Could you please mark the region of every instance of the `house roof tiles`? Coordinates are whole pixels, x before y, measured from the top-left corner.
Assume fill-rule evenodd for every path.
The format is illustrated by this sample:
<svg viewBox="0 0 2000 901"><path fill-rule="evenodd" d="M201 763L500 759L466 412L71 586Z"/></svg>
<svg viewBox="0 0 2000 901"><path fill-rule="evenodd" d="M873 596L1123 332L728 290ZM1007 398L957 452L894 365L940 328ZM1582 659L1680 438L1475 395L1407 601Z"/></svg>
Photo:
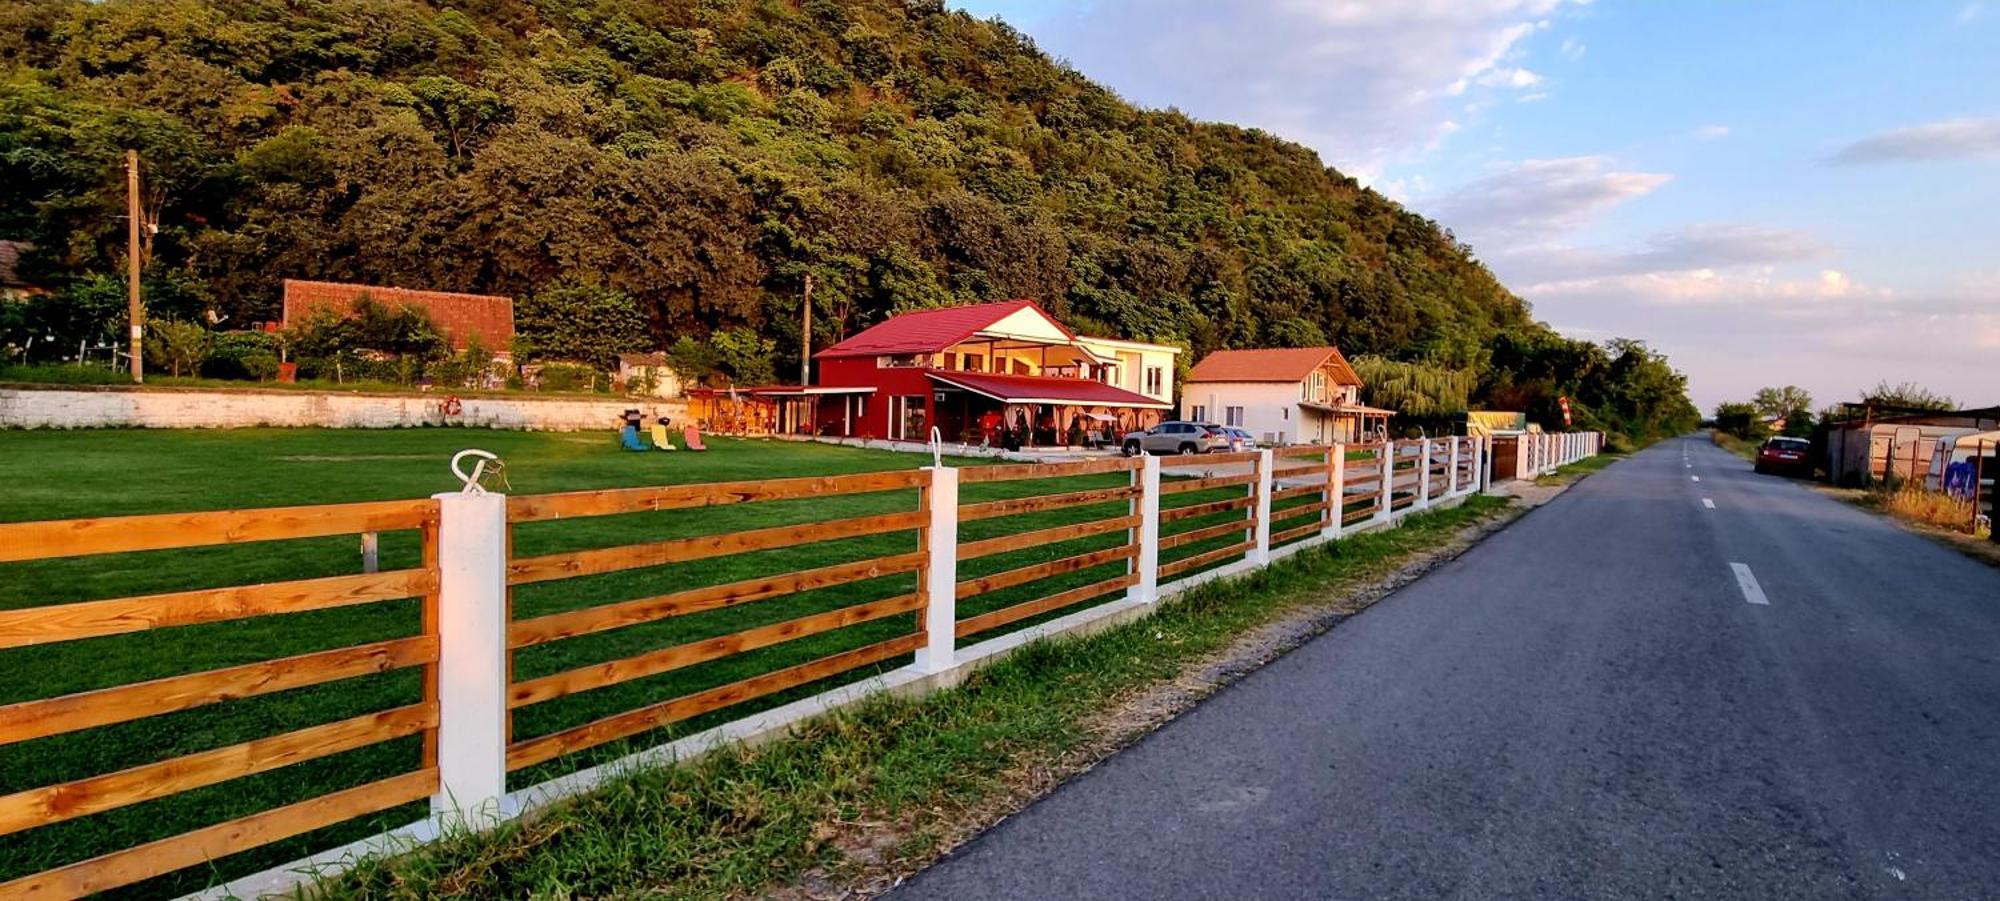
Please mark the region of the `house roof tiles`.
<svg viewBox="0 0 2000 901"><path fill-rule="evenodd" d="M1300 382L1321 365L1331 362L1334 366L1335 381L1340 384L1361 385L1361 379L1337 348L1329 346L1314 347L1228 350L1213 351L1194 366L1186 379L1186 383L1221 382Z"/></svg>

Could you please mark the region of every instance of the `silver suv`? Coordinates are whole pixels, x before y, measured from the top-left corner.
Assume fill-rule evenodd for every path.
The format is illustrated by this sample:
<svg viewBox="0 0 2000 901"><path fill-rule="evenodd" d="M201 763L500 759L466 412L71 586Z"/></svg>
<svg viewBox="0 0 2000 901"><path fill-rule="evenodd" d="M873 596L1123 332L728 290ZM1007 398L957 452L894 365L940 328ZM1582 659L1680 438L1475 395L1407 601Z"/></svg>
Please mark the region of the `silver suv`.
<svg viewBox="0 0 2000 901"><path fill-rule="evenodd" d="M1123 438L1121 446L1125 456L1135 456L1143 452L1159 454L1189 454L1230 450L1230 437L1216 424L1169 421L1147 430L1128 433Z"/></svg>

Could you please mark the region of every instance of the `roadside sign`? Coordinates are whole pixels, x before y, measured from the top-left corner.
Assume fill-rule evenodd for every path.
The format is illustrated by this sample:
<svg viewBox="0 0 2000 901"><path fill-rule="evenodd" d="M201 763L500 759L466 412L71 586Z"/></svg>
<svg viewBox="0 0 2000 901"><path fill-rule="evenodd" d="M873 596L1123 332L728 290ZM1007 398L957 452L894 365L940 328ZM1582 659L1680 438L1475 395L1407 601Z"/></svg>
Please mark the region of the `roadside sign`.
<svg viewBox="0 0 2000 901"><path fill-rule="evenodd" d="M1562 411L1565 428L1573 425L1569 398L1565 396L1559 396L1559 404Z"/></svg>

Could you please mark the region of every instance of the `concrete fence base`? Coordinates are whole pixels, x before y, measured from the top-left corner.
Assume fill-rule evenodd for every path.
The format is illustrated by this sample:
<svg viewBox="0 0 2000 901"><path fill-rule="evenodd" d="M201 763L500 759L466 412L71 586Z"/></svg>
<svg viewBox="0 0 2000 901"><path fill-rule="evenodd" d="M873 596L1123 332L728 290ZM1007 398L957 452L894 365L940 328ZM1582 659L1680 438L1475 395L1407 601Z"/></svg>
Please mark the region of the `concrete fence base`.
<svg viewBox="0 0 2000 901"><path fill-rule="evenodd" d="M493 396L461 398L461 412L447 416L442 407L449 391L420 394L389 394L270 389L111 388L0 386L0 428L57 429L138 427L161 428L321 427L334 428L386 428L432 426L461 426L547 431L613 430L622 411L638 407L649 417L688 418L686 402L653 398Z"/></svg>

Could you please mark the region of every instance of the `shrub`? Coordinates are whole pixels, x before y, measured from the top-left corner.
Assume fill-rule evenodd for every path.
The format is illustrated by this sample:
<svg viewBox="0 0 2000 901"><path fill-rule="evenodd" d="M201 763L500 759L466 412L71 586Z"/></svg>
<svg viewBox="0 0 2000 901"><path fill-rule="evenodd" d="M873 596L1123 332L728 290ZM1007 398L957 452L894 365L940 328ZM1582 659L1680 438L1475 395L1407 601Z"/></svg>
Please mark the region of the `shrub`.
<svg viewBox="0 0 2000 901"><path fill-rule="evenodd" d="M1899 517L1939 527L1961 531L1971 531L1973 523L1973 508L1970 500L1955 498L1941 492L1931 492L1912 482L1906 482L1899 487L1880 489L1879 503L1883 510Z"/></svg>
<svg viewBox="0 0 2000 901"><path fill-rule="evenodd" d="M547 391L596 391L600 382L608 386L608 380L594 367L572 363L547 363L540 369L538 388Z"/></svg>
<svg viewBox="0 0 2000 901"><path fill-rule="evenodd" d="M164 366L173 377L198 375L202 364L207 361L215 343L215 335L200 324L171 320L160 320L149 326L150 335L143 345L150 365Z"/></svg>
<svg viewBox="0 0 2000 901"><path fill-rule="evenodd" d="M468 342L465 350L432 364L426 372L439 387L454 388L484 388L485 377L491 370L495 356L475 335Z"/></svg>
<svg viewBox="0 0 2000 901"><path fill-rule="evenodd" d="M279 342L276 334L254 331L237 331L217 334L212 351L202 369L202 374L213 378L266 380L276 373ZM270 362L268 374L262 371L260 362L253 365L252 358L268 357Z"/></svg>

